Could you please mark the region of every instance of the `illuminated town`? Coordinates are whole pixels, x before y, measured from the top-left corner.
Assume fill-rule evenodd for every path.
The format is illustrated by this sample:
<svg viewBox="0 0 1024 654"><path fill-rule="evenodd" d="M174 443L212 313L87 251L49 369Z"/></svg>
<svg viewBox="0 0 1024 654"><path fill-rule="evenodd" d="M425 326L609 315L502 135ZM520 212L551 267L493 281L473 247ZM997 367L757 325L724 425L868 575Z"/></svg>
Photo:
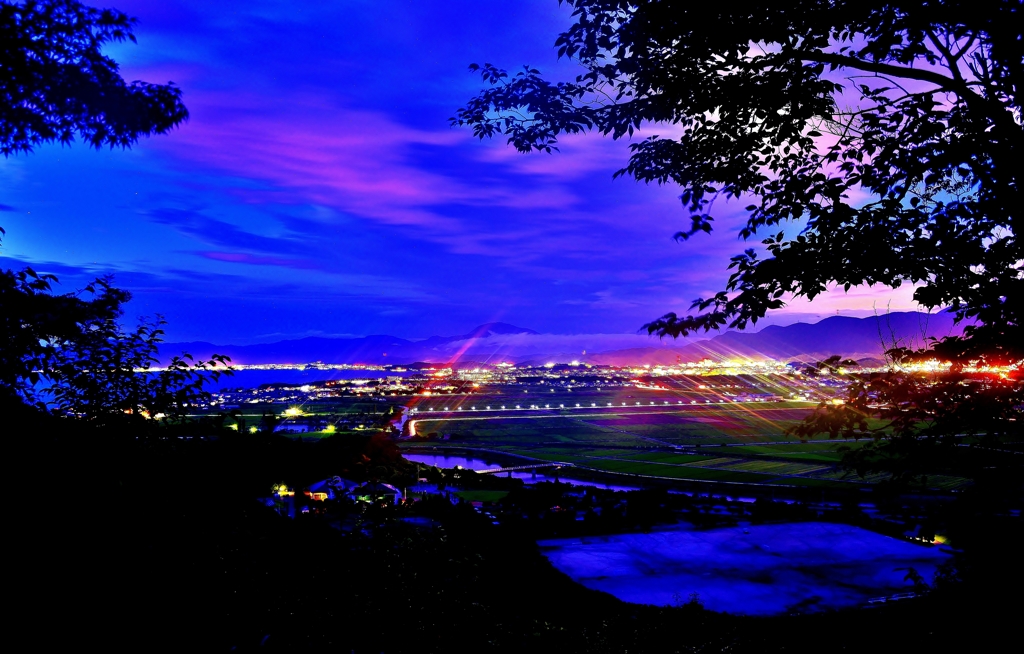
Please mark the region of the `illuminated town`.
<svg viewBox="0 0 1024 654"><path fill-rule="evenodd" d="M911 364L870 367L842 367L817 369L813 365L763 361L714 361L708 360L674 366L641 366L619 367L574 363L519 367L511 363L469 367L422 364L416 368L404 366L327 364L266 364L233 366L234 370L300 371L322 379L303 384L265 383L258 387L216 392L211 406L237 407L243 404L274 403L305 403L340 397L406 397L416 402L408 408L413 411L476 411L499 410L495 407L466 403L471 396L510 395L519 399L518 392L528 393L633 388L667 393L673 398L660 400L659 404L796 400L811 402L828 401L840 397L854 375L888 372L932 374L947 371L950 364L931 361ZM964 367L963 374L1005 377L1021 369L1022 363L1009 366ZM535 402L519 401L500 410L552 409L549 401L544 407ZM331 379L331 370L366 372L353 378ZM580 408L579 403L555 408ZM600 404L592 403L583 408L600 408ZM445 404L444 395L456 398Z"/></svg>

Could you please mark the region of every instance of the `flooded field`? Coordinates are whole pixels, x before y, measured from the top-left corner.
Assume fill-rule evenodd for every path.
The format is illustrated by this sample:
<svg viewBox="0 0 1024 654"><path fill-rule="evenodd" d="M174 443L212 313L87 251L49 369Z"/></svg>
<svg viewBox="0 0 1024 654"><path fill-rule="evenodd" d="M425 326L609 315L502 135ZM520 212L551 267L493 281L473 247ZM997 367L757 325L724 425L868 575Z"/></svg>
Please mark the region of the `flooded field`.
<svg viewBox="0 0 1024 654"><path fill-rule="evenodd" d="M829 610L865 605L870 600L913 590L906 577L910 567L930 582L937 567L949 557L937 548L914 544L848 525L812 522L700 530L683 524L646 533L540 541L543 552L557 568L588 588L607 592L627 602L670 606L688 601L694 593L708 610L750 615L768 615Z"/></svg>

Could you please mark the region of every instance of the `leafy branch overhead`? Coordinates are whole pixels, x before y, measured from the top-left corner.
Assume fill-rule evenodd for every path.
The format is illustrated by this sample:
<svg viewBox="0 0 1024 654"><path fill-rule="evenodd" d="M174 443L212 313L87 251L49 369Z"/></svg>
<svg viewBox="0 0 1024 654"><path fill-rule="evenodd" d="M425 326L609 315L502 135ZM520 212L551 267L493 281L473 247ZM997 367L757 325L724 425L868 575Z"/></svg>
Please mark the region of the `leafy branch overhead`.
<svg viewBox="0 0 1024 654"><path fill-rule="evenodd" d="M136 426L148 417L178 418L208 397L208 385L231 373L227 357L215 355L208 361L195 361L190 355L174 356L166 366L146 373L158 364L158 347L163 335L163 320L143 321L133 330L126 330L119 324L123 304L130 300L130 293L112 286L110 277L97 279L79 292L59 295L51 291L57 278L28 269L0 272L0 295L5 309L0 324L0 403L8 411L30 406L77 418L95 427Z"/></svg>
<svg viewBox="0 0 1024 654"><path fill-rule="evenodd" d="M579 63L583 72L572 81L549 82L533 67L511 74L491 64L470 66L489 85L452 117L452 124L470 126L479 138L503 135L520 151L556 151L560 136L594 131L617 139L642 134L624 168L616 173L647 182L677 184L690 225L675 235L682 241L713 228L715 198L739 198L748 203L743 239L760 237L763 251L752 248L733 258L723 292L693 301L693 315L670 313L646 326L651 333L675 336L725 327L743 328L781 306L788 296L813 298L834 284L846 289L863 284L916 284L915 299L927 308L950 307L968 322L964 338L946 342L947 355L1019 360L1024 336L1020 328L1022 272L1019 166L1022 150L1021 108L1015 93L1024 69L1019 2L884 2L802 1L708 8L691 3L614 0L568 0L576 22L556 39L558 53ZM677 137L655 136L669 128Z"/></svg>
<svg viewBox="0 0 1024 654"><path fill-rule="evenodd" d="M174 356L165 367L152 369L159 364L158 345L162 338L164 320L144 321L128 332L111 319L104 319L88 325L77 338L56 345L51 366L43 372L53 383L48 389L52 397L51 403L57 413L80 418L95 426L109 427L126 421L138 423L151 418L180 419L209 398L208 384L216 382L221 376L233 374L224 355L214 355L210 361L195 361L191 355Z"/></svg>
<svg viewBox="0 0 1024 654"><path fill-rule="evenodd" d="M137 21L116 10L86 7L73 0L30 0L20 3L0 2L0 115L0 151L4 156L31 152L35 146L50 142L71 143L77 137L92 147L130 147L141 135L164 134L187 119L189 114L181 98L181 90L171 83L164 85L122 79L117 62L102 54L104 45L136 40L133 31Z"/></svg>
<svg viewBox="0 0 1024 654"><path fill-rule="evenodd" d="M130 427L136 436L142 419L148 416L182 417L188 409L208 397L208 384L231 372L227 357L214 355L210 361L194 361L188 354L173 358L165 368L154 372L164 320L143 321L133 330L126 330L118 323L131 294L112 285L110 277L99 278L77 293L53 294L57 277L27 269L0 271L0 408L8 412L48 411L81 419L85 425L107 428ZM131 41L136 20L116 10L87 8L74 0L28 0L19 4L0 0L0 154L30 153L35 145L57 141L66 145L78 137L90 146L130 147L143 135L165 133L189 117L177 86L123 81L116 62L102 54L103 45Z"/></svg>

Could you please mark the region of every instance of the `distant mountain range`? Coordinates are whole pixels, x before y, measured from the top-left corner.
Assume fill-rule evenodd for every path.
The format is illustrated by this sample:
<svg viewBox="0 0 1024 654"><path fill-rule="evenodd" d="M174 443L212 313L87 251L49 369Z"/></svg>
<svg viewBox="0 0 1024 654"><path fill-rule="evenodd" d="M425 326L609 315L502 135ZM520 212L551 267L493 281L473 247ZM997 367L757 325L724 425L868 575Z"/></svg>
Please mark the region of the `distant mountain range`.
<svg viewBox="0 0 1024 654"><path fill-rule="evenodd" d="M769 326L757 332L732 331L679 347L648 348L600 353L588 358L588 362L612 365L628 365L635 362L668 365L679 361L688 362L709 358L715 360L739 358L809 361L820 360L836 354L855 359L880 359L885 351L895 346L920 347L927 345L928 339L962 334L962 326L954 324L953 314L946 312L931 314L916 312L904 312L864 318L834 316L815 323L797 323L786 326Z"/></svg>
<svg viewBox="0 0 1024 654"><path fill-rule="evenodd" d="M929 339L962 332L948 312L932 314L905 312L866 318L830 317L814 324L798 323L786 326L770 326L756 332L731 331L707 339L673 342L636 335L548 335L505 323L486 323L466 334L446 337L436 336L416 341L385 335L350 338L312 337L246 346L216 345L204 342L165 343L160 347L163 359L184 351L204 360L214 353L225 354L238 364L325 362L333 364L407 364L423 362L462 364L511 361L519 364L572 361L609 365L666 364L704 359L767 358L778 360L817 360L836 354L857 359L877 358L894 345L921 346Z"/></svg>
<svg viewBox="0 0 1024 654"><path fill-rule="evenodd" d="M334 364L405 364L417 361L445 362L458 352L461 344L472 344L494 338L506 338L513 335L524 336L539 335L535 331L504 323L486 323L463 335L446 337L434 336L423 340L413 341L389 335L376 335L354 338L313 337L262 344L240 346L234 345L216 345L201 341L162 344L160 350L163 359L181 352L187 352L198 358L207 359L214 353L228 355L234 363L244 364L324 362Z"/></svg>

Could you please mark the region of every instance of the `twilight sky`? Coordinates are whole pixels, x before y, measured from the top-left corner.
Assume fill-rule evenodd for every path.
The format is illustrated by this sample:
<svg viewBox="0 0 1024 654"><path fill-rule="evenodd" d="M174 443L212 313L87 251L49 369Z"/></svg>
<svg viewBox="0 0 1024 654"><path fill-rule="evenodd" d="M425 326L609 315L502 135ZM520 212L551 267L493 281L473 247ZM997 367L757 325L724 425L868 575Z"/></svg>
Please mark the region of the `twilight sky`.
<svg viewBox="0 0 1024 654"><path fill-rule="evenodd" d="M546 333L630 333L667 311L685 312L694 297L713 293L725 285L727 258L745 247L735 236L744 203L736 202L718 213L719 232L679 244L670 237L686 224L676 188L647 186L611 175L626 162L628 144L592 135L562 141L562 153L521 155L501 140L480 142L467 129L449 129L448 118L483 85L467 64L491 62L511 70L526 63L556 77L577 74L571 64L555 60L554 38L571 20L556 0L479 1L447 0L351 0L300 7L281 1L117 0L90 4L115 7L139 19L138 43L108 49L127 79L180 85L192 119L169 135L145 139L129 152L46 145L30 155L0 159L0 223L7 231L0 254L0 267L30 266L59 275L62 291L72 291L105 272L135 295L126 317L162 313L169 321L167 339L240 344L314 335L390 334L410 338L464 333L481 322L504 321ZM872 306L911 309L909 286L898 291L861 289L792 304L772 322L872 313Z"/></svg>

